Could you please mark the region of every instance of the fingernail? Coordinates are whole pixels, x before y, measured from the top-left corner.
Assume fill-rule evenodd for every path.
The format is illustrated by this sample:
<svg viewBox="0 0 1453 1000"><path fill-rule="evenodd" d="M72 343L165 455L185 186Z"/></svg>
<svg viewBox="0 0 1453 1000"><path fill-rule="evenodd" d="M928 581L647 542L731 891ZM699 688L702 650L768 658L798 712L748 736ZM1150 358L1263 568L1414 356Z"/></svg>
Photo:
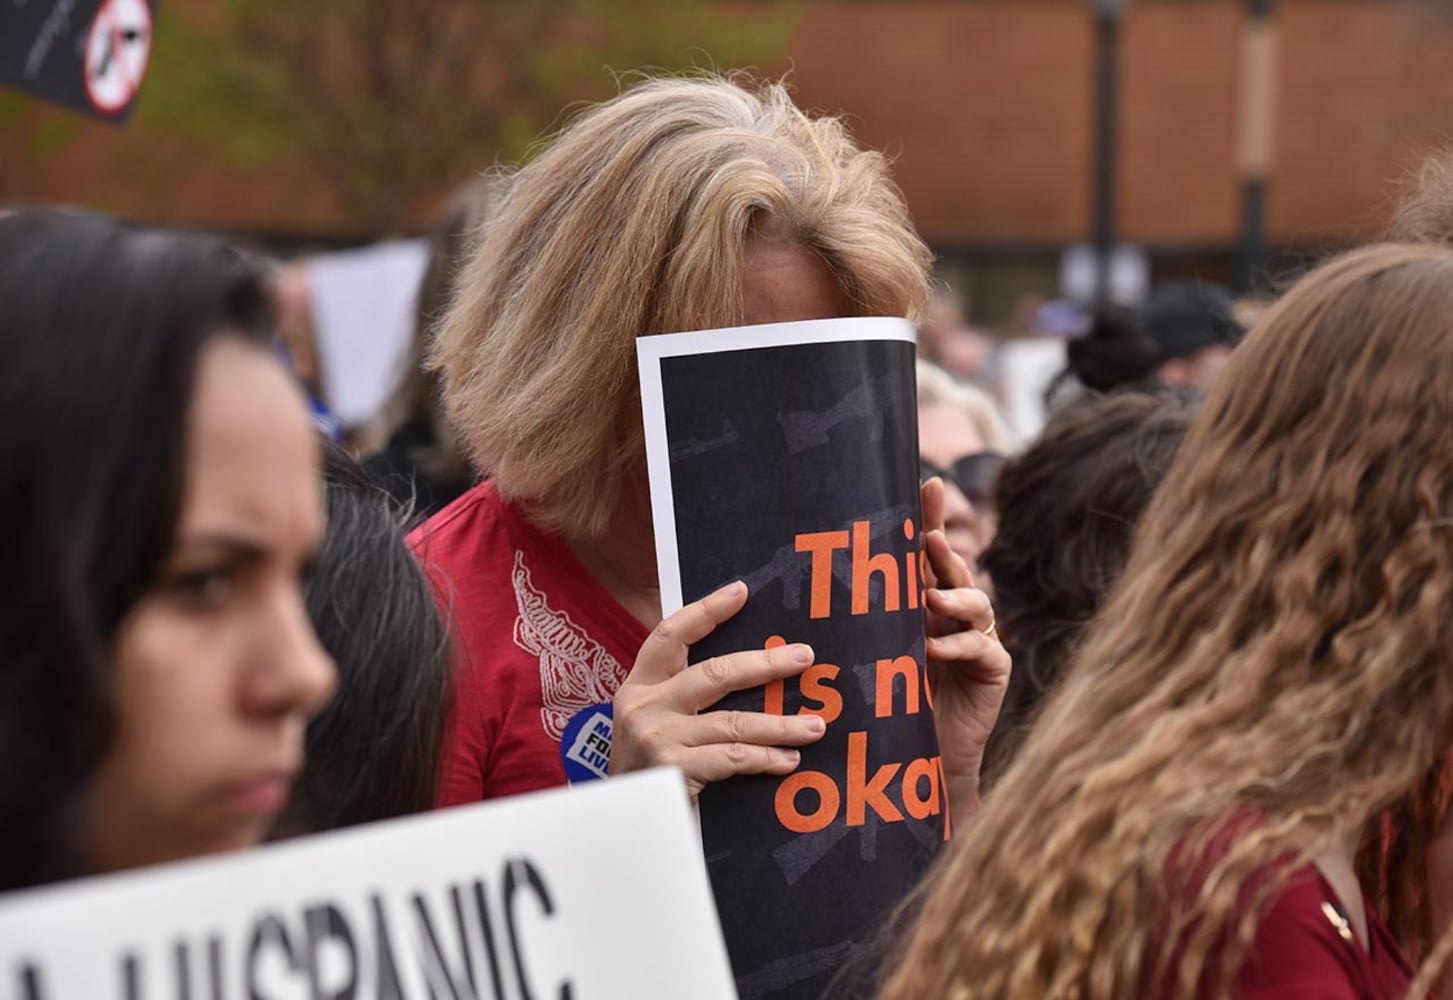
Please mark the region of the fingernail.
<svg viewBox="0 0 1453 1000"><path fill-rule="evenodd" d="M790 658L793 662L806 665L811 663L813 659L813 652L809 645L802 644L795 644L790 651Z"/></svg>
<svg viewBox="0 0 1453 1000"><path fill-rule="evenodd" d="M794 767L800 763L801 755L797 750L782 750L785 762Z"/></svg>
<svg viewBox="0 0 1453 1000"><path fill-rule="evenodd" d="M820 735L825 732L826 727L826 723L821 717L814 715L809 715L805 717L805 726L809 733L816 735Z"/></svg>

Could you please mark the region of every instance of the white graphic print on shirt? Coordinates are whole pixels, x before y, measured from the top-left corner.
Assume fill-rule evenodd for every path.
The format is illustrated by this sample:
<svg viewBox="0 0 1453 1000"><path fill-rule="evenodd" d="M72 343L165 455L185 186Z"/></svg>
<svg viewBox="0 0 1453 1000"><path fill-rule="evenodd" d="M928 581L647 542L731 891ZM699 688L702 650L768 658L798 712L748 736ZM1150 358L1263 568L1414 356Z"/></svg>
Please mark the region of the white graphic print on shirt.
<svg viewBox="0 0 1453 1000"><path fill-rule="evenodd" d="M561 740L565 725L576 713L591 705L609 703L628 672L615 657L572 621L568 614L551 609L544 593L534 586L522 552L516 550L512 578L518 609L513 635L516 645L528 653L538 656L543 699L542 720L545 731L557 742Z"/></svg>

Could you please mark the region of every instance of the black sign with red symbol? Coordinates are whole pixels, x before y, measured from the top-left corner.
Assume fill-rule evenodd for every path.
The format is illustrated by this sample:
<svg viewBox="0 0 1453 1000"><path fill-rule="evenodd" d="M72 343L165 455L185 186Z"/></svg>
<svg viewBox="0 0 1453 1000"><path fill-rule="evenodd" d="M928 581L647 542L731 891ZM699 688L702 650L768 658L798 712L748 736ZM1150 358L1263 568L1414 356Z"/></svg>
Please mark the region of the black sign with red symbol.
<svg viewBox="0 0 1453 1000"><path fill-rule="evenodd" d="M15 0L0 5L0 82L113 122L128 119L147 70L153 39L155 0Z"/></svg>

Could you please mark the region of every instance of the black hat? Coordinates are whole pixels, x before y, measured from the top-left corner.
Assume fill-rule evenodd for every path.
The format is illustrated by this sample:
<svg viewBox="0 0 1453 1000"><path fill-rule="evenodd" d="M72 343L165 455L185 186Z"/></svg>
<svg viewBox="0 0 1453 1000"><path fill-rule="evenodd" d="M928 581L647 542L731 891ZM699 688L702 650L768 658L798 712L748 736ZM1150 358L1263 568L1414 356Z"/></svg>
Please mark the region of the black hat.
<svg viewBox="0 0 1453 1000"><path fill-rule="evenodd" d="M1245 328L1234 316L1234 298L1229 290L1217 283L1179 282L1162 286L1151 297L1144 308L1142 316L1144 329L1155 342L1165 360L1188 357L1207 347L1219 344L1233 346L1245 332Z"/></svg>

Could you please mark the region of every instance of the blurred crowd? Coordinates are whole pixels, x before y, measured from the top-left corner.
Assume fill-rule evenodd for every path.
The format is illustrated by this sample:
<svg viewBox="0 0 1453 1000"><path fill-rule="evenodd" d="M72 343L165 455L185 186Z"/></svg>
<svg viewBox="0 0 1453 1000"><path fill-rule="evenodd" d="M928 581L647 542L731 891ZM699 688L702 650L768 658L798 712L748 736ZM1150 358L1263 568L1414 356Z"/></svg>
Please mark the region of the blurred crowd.
<svg viewBox="0 0 1453 1000"><path fill-rule="evenodd" d="M711 671L686 671L689 647L744 606L746 586L731 585L662 619L645 464L634 340L659 333L850 316L902 316L916 322L929 667L955 831L927 880L913 887L867 990L880 997L1453 997L1453 829L1447 825L1453 702L1453 172L1435 161L1405 197L1387 241L1326 260L1274 295L1247 300L1212 282L1170 282L1138 306L1059 302L1043 309L1041 338L1063 346L1060 371L1029 388L1042 410L1035 427L1009 421L1002 406L1015 376L999 339L966 323L965 304L942 282L881 157L858 147L842 120L804 114L781 85L656 77L580 114L525 168L491 173L458 191L425 243L404 364L366 419L336 412L306 264L271 262L217 238L169 233L75 209L21 208L0 215L0 304L8 347L0 379L4 597L0 604L0 891L258 845L269 841L563 785L562 730L583 708L614 705L612 774L665 763L681 767L691 793L742 774L789 774L826 727L818 717L712 711L723 695L800 674L813 655L799 643L723 656Z"/></svg>

